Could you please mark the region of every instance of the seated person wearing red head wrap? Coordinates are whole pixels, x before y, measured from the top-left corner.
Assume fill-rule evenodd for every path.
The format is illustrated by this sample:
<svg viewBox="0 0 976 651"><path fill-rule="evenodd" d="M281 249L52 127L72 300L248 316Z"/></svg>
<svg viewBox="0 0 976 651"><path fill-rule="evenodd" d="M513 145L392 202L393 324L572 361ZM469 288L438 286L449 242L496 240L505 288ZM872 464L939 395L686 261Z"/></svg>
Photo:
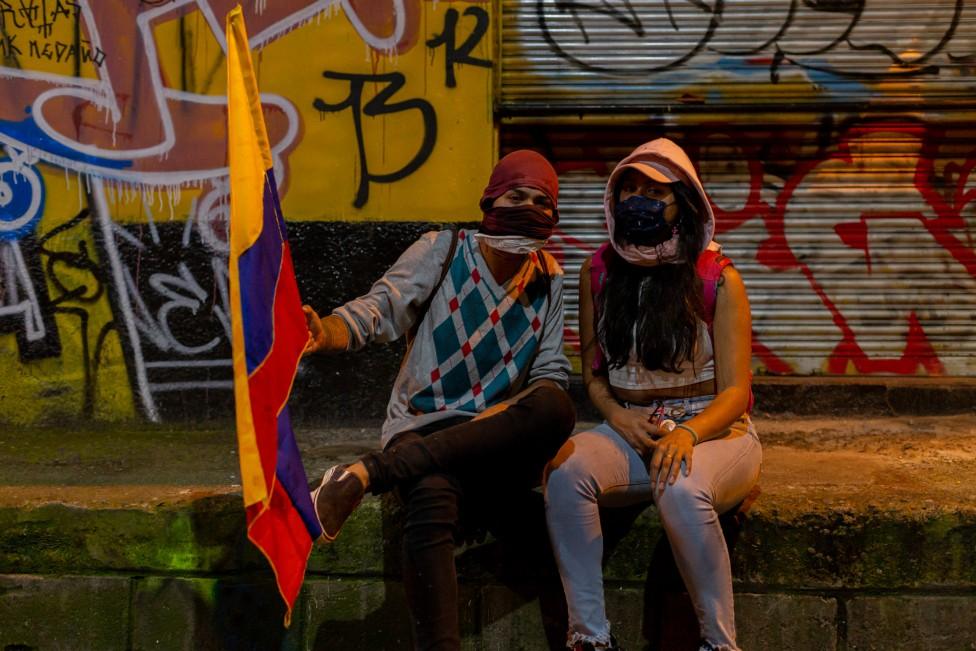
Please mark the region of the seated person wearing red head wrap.
<svg viewBox="0 0 976 651"><path fill-rule="evenodd" d="M551 165L541 155L522 149L503 158L494 169L480 204L484 217L478 230L427 232L405 252L367 294L340 307L322 320L308 305L305 309L312 340L307 353L358 349L373 341L386 342L414 332L394 385L382 431L383 451L366 455L354 464L329 468L312 496L323 531L323 542L331 542L367 490L375 495L396 489L405 507L403 551L404 582L418 649L460 649L454 547L464 539L472 522L504 538L506 533L523 534L528 526L545 532L543 511L519 516L532 501L525 498L540 481L543 468L570 435L575 423L574 407L566 392L570 365L563 352L563 272L552 257L541 250L557 222L558 179Z"/></svg>

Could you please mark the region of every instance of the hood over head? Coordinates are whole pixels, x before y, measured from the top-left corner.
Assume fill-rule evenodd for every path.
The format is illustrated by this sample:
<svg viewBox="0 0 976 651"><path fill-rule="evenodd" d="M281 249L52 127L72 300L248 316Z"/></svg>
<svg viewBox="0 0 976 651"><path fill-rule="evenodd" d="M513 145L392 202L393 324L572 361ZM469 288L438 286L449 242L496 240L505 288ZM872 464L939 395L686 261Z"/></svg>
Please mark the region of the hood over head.
<svg viewBox="0 0 976 651"><path fill-rule="evenodd" d="M604 198L605 215L611 244L620 256L632 264L643 265L674 261L675 245L668 247L669 241L656 247L629 245L620 246L614 239L614 189L625 170L632 168L657 181L664 183L680 181L696 191L701 200L702 212L705 218L705 231L703 241L703 250L708 246L714 236L715 220L707 195L689 158L682 148L668 138L657 138L638 147L615 167L607 182Z"/></svg>

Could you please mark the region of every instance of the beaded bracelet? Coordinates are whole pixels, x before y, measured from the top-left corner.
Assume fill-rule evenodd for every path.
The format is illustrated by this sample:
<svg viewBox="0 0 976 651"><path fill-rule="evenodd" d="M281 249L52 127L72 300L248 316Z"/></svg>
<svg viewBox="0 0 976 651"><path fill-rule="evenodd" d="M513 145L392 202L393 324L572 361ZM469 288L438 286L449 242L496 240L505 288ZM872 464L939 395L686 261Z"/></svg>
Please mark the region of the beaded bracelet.
<svg viewBox="0 0 976 651"><path fill-rule="evenodd" d="M699 440L699 437L695 430L689 426L683 423L678 423L674 429L683 429L687 431L692 435L693 439L693 446L698 444Z"/></svg>

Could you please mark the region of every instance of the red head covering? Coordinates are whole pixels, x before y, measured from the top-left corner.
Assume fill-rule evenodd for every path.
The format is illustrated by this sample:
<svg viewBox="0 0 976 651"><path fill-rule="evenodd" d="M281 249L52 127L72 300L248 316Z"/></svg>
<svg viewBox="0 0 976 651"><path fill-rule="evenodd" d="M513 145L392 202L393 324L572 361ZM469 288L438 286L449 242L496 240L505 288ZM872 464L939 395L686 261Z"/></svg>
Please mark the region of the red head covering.
<svg viewBox="0 0 976 651"><path fill-rule="evenodd" d="M514 151L501 159L494 168L479 204L483 212L489 210L494 200L509 190L518 187L529 187L543 192L551 200L553 207L553 216L558 220L557 200L558 196L558 177L552 165L539 153L525 149Z"/></svg>

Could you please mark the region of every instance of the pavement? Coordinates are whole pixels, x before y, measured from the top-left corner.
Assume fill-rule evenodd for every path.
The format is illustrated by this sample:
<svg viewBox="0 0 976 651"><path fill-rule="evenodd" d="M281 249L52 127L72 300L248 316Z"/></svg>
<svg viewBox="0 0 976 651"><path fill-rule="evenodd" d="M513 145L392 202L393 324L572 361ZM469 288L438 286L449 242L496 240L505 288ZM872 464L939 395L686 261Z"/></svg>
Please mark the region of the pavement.
<svg viewBox="0 0 976 651"><path fill-rule="evenodd" d="M827 509L904 509L920 515L928 511L969 513L976 507L976 414L936 416L807 418L782 416L759 416L755 419L764 450L761 503L784 516L790 513L812 513ZM191 501L202 496L241 492L234 429L113 426L104 428L76 429L38 428L5 430L0 436L0 506L11 507L56 503L84 507L149 507ZM349 461L379 445L378 423L359 426L298 429L297 437L310 478L336 462Z"/></svg>

